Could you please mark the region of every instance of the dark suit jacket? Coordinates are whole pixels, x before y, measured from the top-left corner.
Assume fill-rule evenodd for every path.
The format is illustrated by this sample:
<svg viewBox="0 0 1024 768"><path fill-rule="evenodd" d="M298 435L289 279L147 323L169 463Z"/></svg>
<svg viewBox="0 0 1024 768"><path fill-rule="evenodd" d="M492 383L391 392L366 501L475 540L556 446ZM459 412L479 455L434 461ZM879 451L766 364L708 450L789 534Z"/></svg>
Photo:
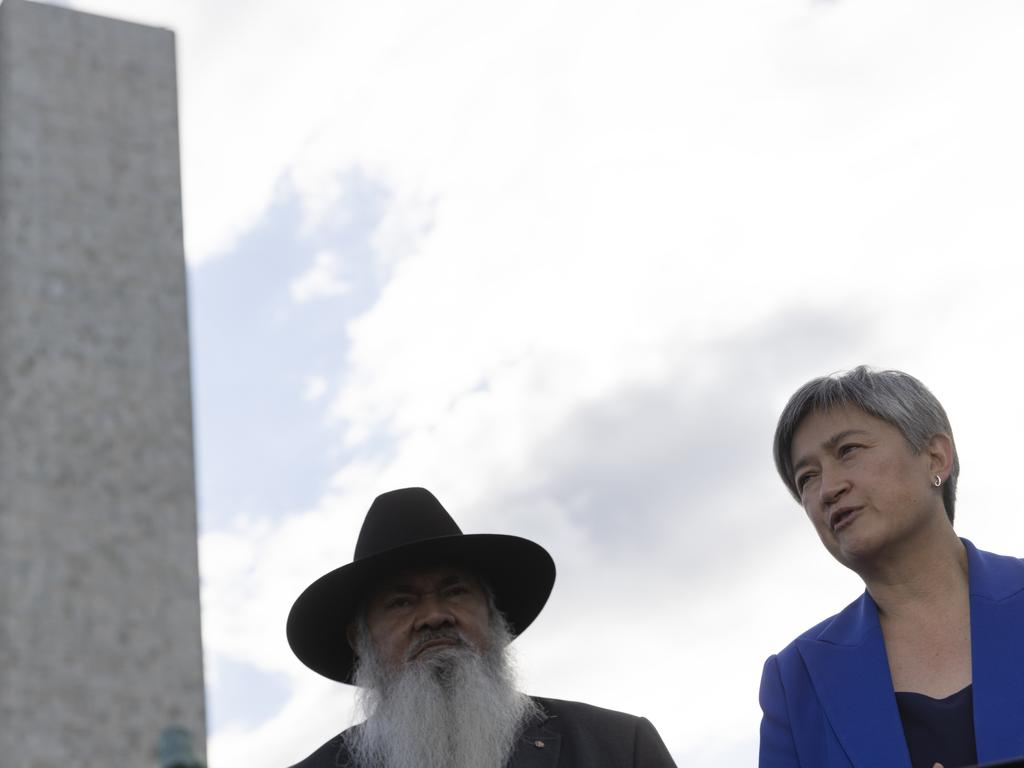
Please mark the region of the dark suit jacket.
<svg viewBox="0 0 1024 768"><path fill-rule="evenodd" d="M911 768L910 760L895 697L875 603L866 592L842 612L806 632L765 664L760 693L762 710L760 768L874 768ZM963 540L968 556L972 658L974 724L979 762L986 762L1024 755L1024 561L977 550L969 541Z"/></svg>
<svg viewBox="0 0 1024 768"><path fill-rule="evenodd" d="M518 746L508 764L508 768L675 768L675 763L652 724L646 719L581 703L535 697L545 712L545 718L527 729L520 738ZM342 768L347 765L347 753L340 734L292 768Z"/></svg>

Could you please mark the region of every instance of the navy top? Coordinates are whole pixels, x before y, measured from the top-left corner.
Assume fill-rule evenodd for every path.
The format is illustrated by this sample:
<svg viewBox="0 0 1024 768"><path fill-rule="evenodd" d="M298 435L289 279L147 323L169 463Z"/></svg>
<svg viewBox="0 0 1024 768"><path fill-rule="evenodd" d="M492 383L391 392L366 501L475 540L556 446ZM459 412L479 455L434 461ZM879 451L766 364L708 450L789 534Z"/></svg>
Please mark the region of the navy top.
<svg viewBox="0 0 1024 768"><path fill-rule="evenodd" d="M913 768L932 768L937 761L945 768L959 768L975 765L977 760L973 715L972 685L968 686L944 699L935 699L923 694L911 692L896 692L896 699Z"/></svg>

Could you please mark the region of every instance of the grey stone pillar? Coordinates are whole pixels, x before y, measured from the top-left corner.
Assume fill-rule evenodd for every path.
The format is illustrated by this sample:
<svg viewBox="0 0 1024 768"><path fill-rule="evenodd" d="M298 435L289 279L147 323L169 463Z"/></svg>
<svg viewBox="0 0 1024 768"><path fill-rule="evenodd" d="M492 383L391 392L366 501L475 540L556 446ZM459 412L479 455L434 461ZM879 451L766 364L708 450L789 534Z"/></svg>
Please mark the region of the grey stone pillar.
<svg viewBox="0 0 1024 768"><path fill-rule="evenodd" d="M147 768L158 765L157 746L166 728L185 728L202 758L205 740L186 288L182 235L174 40L171 32L20 0L0 3L0 764L5 768Z"/></svg>

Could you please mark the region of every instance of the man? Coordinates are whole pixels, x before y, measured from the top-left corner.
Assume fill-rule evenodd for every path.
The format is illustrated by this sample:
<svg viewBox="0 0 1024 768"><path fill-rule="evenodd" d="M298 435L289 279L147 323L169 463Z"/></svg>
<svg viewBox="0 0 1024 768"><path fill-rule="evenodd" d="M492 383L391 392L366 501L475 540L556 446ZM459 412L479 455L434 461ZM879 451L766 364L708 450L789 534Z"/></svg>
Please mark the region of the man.
<svg viewBox="0 0 1024 768"><path fill-rule="evenodd" d="M464 535L435 497L423 488L406 488L377 496L364 519L352 562L321 577L302 593L289 614L287 633L292 650L309 667L328 678L359 687L358 702L367 720L333 738L294 768L674 768L674 762L653 726L646 719L574 702L528 697L514 689L507 645L537 617L546 602L554 582L555 566L548 552L534 542L514 536L486 534Z"/></svg>

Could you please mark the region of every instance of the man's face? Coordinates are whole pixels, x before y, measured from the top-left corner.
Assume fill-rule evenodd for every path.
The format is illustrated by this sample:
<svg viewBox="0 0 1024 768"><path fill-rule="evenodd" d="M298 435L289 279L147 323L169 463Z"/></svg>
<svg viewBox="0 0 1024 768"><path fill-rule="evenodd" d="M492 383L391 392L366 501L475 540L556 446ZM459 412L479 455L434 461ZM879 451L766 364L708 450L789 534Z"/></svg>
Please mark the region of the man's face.
<svg viewBox="0 0 1024 768"><path fill-rule="evenodd" d="M398 572L384 582L373 593L368 603L366 619L371 640L383 665L393 670L446 648L468 645L481 654L490 646L490 612L486 595L479 581L471 574L460 568L439 566Z"/></svg>

